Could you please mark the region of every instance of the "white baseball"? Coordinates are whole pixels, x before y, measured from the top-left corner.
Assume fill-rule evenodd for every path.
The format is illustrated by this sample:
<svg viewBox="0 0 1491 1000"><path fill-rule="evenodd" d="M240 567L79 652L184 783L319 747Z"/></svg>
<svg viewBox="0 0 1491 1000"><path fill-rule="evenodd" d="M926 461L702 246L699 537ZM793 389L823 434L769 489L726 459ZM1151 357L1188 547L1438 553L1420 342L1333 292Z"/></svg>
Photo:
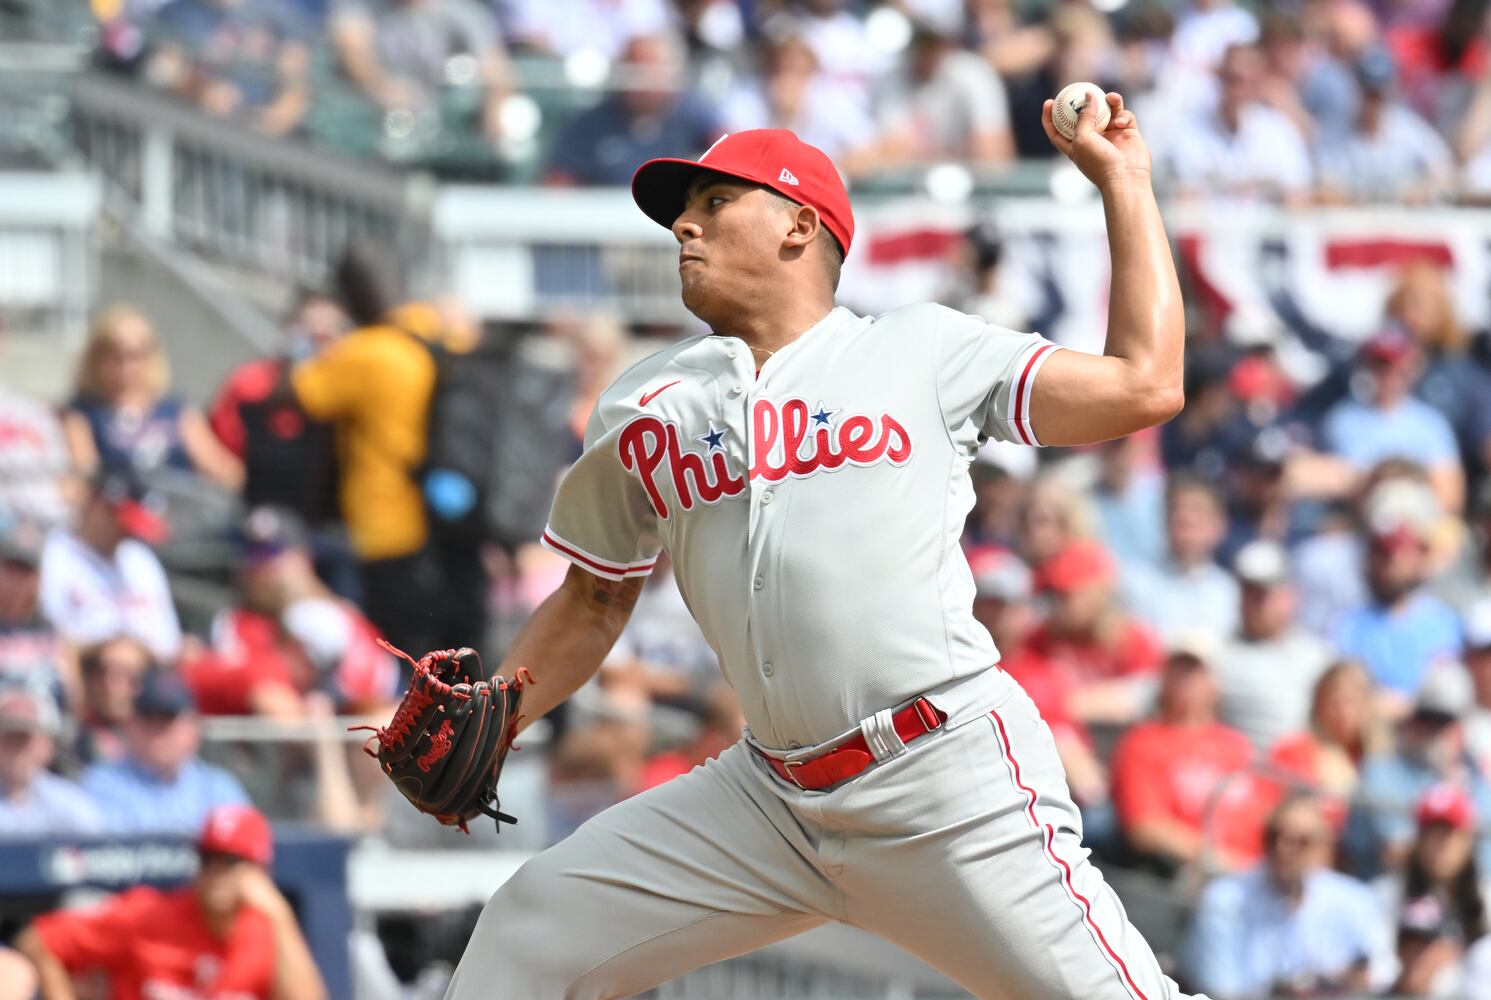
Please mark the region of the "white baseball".
<svg viewBox="0 0 1491 1000"><path fill-rule="evenodd" d="M1105 131L1110 121L1111 111L1103 91L1095 84L1088 82L1071 83L1063 88L1055 98L1052 113L1053 126L1065 138L1070 140L1074 138L1079 115L1090 98L1096 100L1096 131Z"/></svg>

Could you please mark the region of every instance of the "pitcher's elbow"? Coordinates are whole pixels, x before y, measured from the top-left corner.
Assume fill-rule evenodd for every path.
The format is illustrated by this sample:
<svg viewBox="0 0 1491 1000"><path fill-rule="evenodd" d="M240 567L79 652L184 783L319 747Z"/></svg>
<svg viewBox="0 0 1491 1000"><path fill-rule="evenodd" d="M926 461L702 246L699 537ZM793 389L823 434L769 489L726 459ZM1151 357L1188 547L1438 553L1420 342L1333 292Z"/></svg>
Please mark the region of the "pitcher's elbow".
<svg viewBox="0 0 1491 1000"><path fill-rule="evenodd" d="M1177 384L1162 387L1149 394L1147 402L1148 425L1156 426L1167 422L1179 414L1185 406L1185 395L1183 387Z"/></svg>

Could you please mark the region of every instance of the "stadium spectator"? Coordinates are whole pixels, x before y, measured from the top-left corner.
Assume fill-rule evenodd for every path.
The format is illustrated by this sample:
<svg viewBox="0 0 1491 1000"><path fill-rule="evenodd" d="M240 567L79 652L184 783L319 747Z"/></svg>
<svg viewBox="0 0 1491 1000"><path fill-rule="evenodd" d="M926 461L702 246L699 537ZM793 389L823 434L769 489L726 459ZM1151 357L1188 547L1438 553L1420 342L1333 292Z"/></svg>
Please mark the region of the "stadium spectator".
<svg viewBox="0 0 1491 1000"><path fill-rule="evenodd" d="M481 93L480 131L492 138L502 135L501 108L512 90L511 71L498 28L488 8L472 0L333 0L329 22L332 45L343 73L371 103L387 111L438 112L447 87L475 88Z"/></svg>
<svg viewBox="0 0 1491 1000"><path fill-rule="evenodd" d="M1398 977L1387 993L1393 997L1431 998L1466 998L1466 943L1447 903L1439 897L1431 895L1409 901L1401 910L1398 920L1397 947ZM1485 968L1484 951L1479 964Z"/></svg>
<svg viewBox="0 0 1491 1000"><path fill-rule="evenodd" d="M1005 240L997 224L986 218L976 223L967 230L957 252L953 289L942 299L951 302L963 312L979 316L992 324L1012 329L1029 329L1030 323L1017 290L1002 280Z"/></svg>
<svg viewBox="0 0 1491 1000"><path fill-rule="evenodd" d="M67 495L70 461L58 419L47 406L0 383L0 523L15 520L29 520L49 527L63 524L68 517ZM0 330L0 358L4 353L4 333Z"/></svg>
<svg viewBox="0 0 1491 1000"><path fill-rule="evenodd" d="M1458 657L1462 645L1461 628L1455 611L1424 587L1431 571L1431 555L1433 502L1422 485L1407 481L1390 481L1375 489L1366 507L1367 532L1366 579L1370 597L1361 605L1347 612L1335 626L1335 645L1345 655L1361 660L1389 700L1394 700L1401 715L1436 660Z"/></svg>
<svg viewBox="0 0 1491 1000"><path fill-rule="evenodd" d="M641 792L687 772L717 757L729 747L739 741L745 724L735 692L726 684L717 681L700 700L698 731L686 744L675 749L649 757L642 771L636 791Z"/></svg>
<svg viewBox="0 0 1491 1000"><path fill-rule="evenodd" d="M1435 896L1447 904L1447 918L1455 923L1462 941L1473 942L1491 931L1491 916L1487 909L1491 888L1480 872L1475 851L1478 819L1474 802L1461 788L1451 785L1432 786L1418 801L1413 812L1417 830L1403 869L1384 874L1377 886L1390 914L1396 915L1426 896Z"/></svg>
<svg viewBox="0 0 1491 1000"><path fill-rule="evenodd" d="M148 474L160 469L196 472L235 492L243 483L243 465L216 440L201 413L168 394L169 370L166 356L147 317L132 305L113 305L97 316L77 370L74 396L63 416L63 429L74 468L85 477L104 471Z"/></svg>
<svg viewBox="0 0 1491 1000"><path fill-rule="evenodd" d="M672 23L671 11L663 0L628 0L624 4L603 0L510 0L505 5L504 30L513 45L536 53L565 59L573 56L602 58L609 61L619 59L631 38L666 31Z"/></svg>
<svg viewBox="0 0 1491 1000"><path fill-rule="evenodd" d="M878 166L927 165L954 159L975 166L995 166L1010 160L1014 153L1007 98L1001 79L986 60L957 46L957 24L944 24L930 17L916 20L911 41L898 68L883 79L877 105L880 133L875 159Z"/></svg>
<svg viewBox="0 0 1491 1000"><path fill-rule="evenodd" d="M1147 628L1118 609L1114 600L1115 569L1109 553L1095 542L1084 540L1072 542L1036 568L1036 587L1051 601L1048 617L1030 634L1024 651L1041 659L1070 685L1067 712L1082 723L1127 724L1142 715L1163 657L1162 646Z"/></svg>
<svg viewBox="0 0 1491 1000"><path fill-rule="evenodd" d="M1142 862L1166 872L1197 863L1234 871L1259 857L1262 818L1269 804L1265 786L1248 774L1254 751L1246 736L1216 721L1217 693L1208 641L1198 635L1172 647L1164 665L1155 715L1125 731L1114 748L1111 763L1112 795L1120 827L1131 851Z"/></svg>
<svg viewBox="0 0 1491 1000"><path fill-rule="evenodd" d="M295 8L282 0L173 0L157 12L149 27L154 44L144 73L155 85L193 103L212 116L239 120L268 135L284 135L297 129L310 105L311 48L310 27Z"/></svg>
<svg viewBox="0 0 1491 1000"><path fill-rule="evenodd" d="M1019 157L1047 160L1057 155L1041 124L1042 103L1071 81L1092 81L1105 86L1118 56L1109 20L1087 4L1056 4L1027 19L1019 5L994 4L984 3L973 15L979 48L1001 77L1008 93L1011 124ZM1148 118L1147 129L1156 121Z"/></svg>
<svg viewBox="0 0 1491 1000"><path fill-rule="evenodd" d="M1472 700L1464 719L1466 730L1467 749L1483 776L1491 781L1491 598L1480 600L1465 612L1465 640L1463 654L1465 667L1471 683Z"/></svg>
<svg viewBox="0 0 1491 1000"><path fill-rule="evenodd" d="M1252 12L1227 0L1193 0L1179 15L1172 43L1175 56L1182 64L1211 70L1225 63L1230 50L1257 42L1260 28Z"/></svg>
<svg viewBox="0 0 1491 1000"><path fill-rule="evenodd" d="M38 692L44 692L60 706L76 703L79 687L76 657L57 629L42 616L40 606L40 566L45 544L41 529L33 523L21 521L7 524L0 519L0 682L20 683Z"/></svg>
<svg viewBox="0 0 1491 1000"><path fill-rule="evenodd" d="M1465 789L1479 815L1491 815L1491 781L1477 772L1466 752L1464 727L1459 719L1470 699L1469 682L1460 667L1436 671L1425 685L1411 714L1398 725L1395 747L1364 762L1358 793L1351 810L1341 846L1357 872L1367 877L1400 867L1407 855L1414 835L1413 811L1422 796L1436 785L1449 784ZM1491 871L1491 830L1478 840L1477 863L1481 870Z"/></svg>
<svg viewBox="0 0 1491 1000"><path fill-rule="evenodd" d="M849 0L790 0L785 5L787 23L800 34L812 49L828 85L839 92L843 99L867 111L872 107L875 83L892 68L891 60L883 48L874 44L861 17L850 9Z"/></svg>
<svg viewBox="0 0 1491 1000"><path fill-rule="evenodd" d="M1445 270L1423 259L1406 265L1387 301L1385 315L1414 340L1423 359L1412 394L1438 411L1453 427L1468 472L1473 475L1491 466L1491 376L1469 356L1470 340L1459 319Z"/></svg>
<svg viewBox="0 0 1491 1000"><path fill-rule="evenodd" d="M439 568L428 548L429 528L423 496L414 473L426 455L429 411L437 377L437 364L420 331L403 324L398 313L402 283L384 249L363 240L349 243L336 267L339 296L356 328L316 356L300 361L290 374L293 397L311 418L333 424L338 435L340 511L359 561L364 610L392 644L417 654L433 648L454 647L470 641L470 636L451 636L443 643L435 635Z"/></svg>
<svg viewBox="0 0 1491 1000"><path fill-rule="evenodd" d="M134 705L144 677L158 667L148 649L135 639L123 636L101 642L82 651L80 658L83 696L78 718L77 743L74 756L84 765L105 761L117 762L126 756L125 726L134 713Z"/></svg>
<svg viewBox="0 0 1491 1000"><path fill-rule="evenodd" d="M1394 87L1396 71L1392 55L1379 47L1362 52L1353 67L1360 90L1360 100L1349 129L1322 130L1316 147L1319 166L1319 197L1326 202L1396 202L1419 203L1437 200L1449 190L1455 161L1449 147L1432 126L1398 99Z"/></svg>
<svg viewBox="0 0 1491 1000"><path fill-rule="evenodd" d="M1131 612L1167 640L1185 631L1206 631L1220 640L1236 631L1239 611L1238 581L1216 562L1216 552L1224 537L1227 523L1222 498L1214 488L1198 477L1172 473L1165 492L1166 559L1156 566L1130 565L1123 580L1124 601Z"/></svg>
<svg viewBox="0 0 1491 1000"><path fill-rule="evenodd" d="M1330 663L1331 647L1295 624L1296 598L1290 583L1287 553L1274 542L1254 541L1242 549L1234 565L1240 586L1240 627L1220 651L1215 666L1219 695L1219 721L1246 734L1258 751L1267 751L1280 739L1307 726L1311 695Z"/></svg>
<svg viewBox="0 0 1491 1000"><path fill-rule="evenodd" d="M243 363L227 376L208 410L208 423L222 444L245 465L244 501L251 506L270 504L289 507L312 525L336 519L335 460L329 427L309 419L277 389L295 361L321 355L350 329L350 321L338 301L325 293L309 290L301 292L283 327L282 348L277 354Z"/></svg>
<svg viewBox="0 0 1491 1000"><path fill-rule="evenodd" d="M1099 472L1093 487L1093 501L1104 543L1122 566L1157 566L1164 557L1165 479L1160 469L1156 468L1151 453L1157 436L1133 435L1099 445Z"/></svg>
<svg viewBox="0 0 1491 1000"><path fill-rule="evenodd" d="M1338 830L1345 822L1345 804L1355 795L1363 763L1386 750L1389 735L1377 711L1376 693L1369 676L1360 665L1350 660L1334 662L1316 682L1310 704L1308 728L1281 738L1269 751L1269 764L1321 793Z"/></svg>
<svg viewBox="0 0 1491 1000"><path fill-rule="evenodd" d="M719 677L717 658L695 624L673 577L671 564L663 554L644 585L631 616L612 650L603 662L598 680L610 698L643 710L655 701L684 706L710 689Z"/></svg>
<svg viewBox="0 0 1491 1000"><path fill-rule="evenodd" d="M202 761L197 755L200 739L200 726L189 691L174 671L157 669L142 679L131 716L123 725L126 753L120 761L94 763L83 772L80 782L98 806L109 833L170 833L187 835L198 828L215 807L247 804L248 798L238 779L219 767Z"/></svg>
<svg viewBox="0 0 1491 1000"><path fill-rule="evenodd" d="M14 685L0 686L0 838L29 838L46 839L99 833L102 825L93 801L79 786L46 770L54 757L62 723L55 705L48 699Z"/></svg>
<svg viewBox="0 0 1491 1000"><path fill-rule="evenodd" d="M1037 570L1050 559L1076 542L1089 538L1092 534L1092 515L1084 494L1057 473L1049 473L1034 480L1030 485L1020 517L1017 550L1028 565Z"/></svg>
<svg viewBox="0 0 1491 1000"><path fill-rule="evenodd" d="M400 672L393 658L377 644L378 633L354 605L333 595L315 574L306 527L287 508L259 507L248 512L243 521L238 572L238 603L220 612L212 624L212 649L182 662L182 673L203 714L259 714L293 719L305 717L304 698L312 692L323 692L347 715L381 710L391 702Z"/></svg>
<svg viewBox="0 0 1491 1000"><path fill-rule="evenodd" d="M72 532L53 532L46 541L41 564L40 604L43 615L66 639L79 647L123 635L136 637L163 661L174 661L183 642L165 571L149 545L163 543L169 533L159 496L149 490L133 475L108 473L95 479Z"/></svg>
<svg viewBox="0 0 1491 1000"><path fill-rule="evenodd" d="M1086 809L1108 800L1106 771L1095 753L1087 727L1067 713L1074 684L1069 676L1053 667L1032 651L1026 639L1039 621L1033 602L1034 592L1031 571L1017 555L1006 549L987 547L969 549L967 556L974 583L973 613L976 619L988 629L1001 655L1001 668L1019 683L1035 704L1052 732L1074 799ZM1088 829L1089 838L1097 831Z"/></svg>
<svg viewBox="0 0 1491 1000"><path fill-rule="evenodd" d="M684 53L678 40L669 33L638 36L627 42L620 67L626 86L569 120L556 138L545 176L547 184L626 186L639 163L657 156L699 155L722 134L715 110L686 88Z"/></svg>
<svg viewBox="0 0 1491 1000"><path fill-rule="evenodd" d="M1184 967L1189 986L1217 1000L1287 996L1322 996L1361 993L1382 985L1391 976L1392 960L1387 923L1368 885L1330 869L1333 832L1319 803L1308 797L1292 796L1273 809L1264 826L1264 860L1254 868L1212 881L1203 891L1184 947Z"/></svg>
<svg viewBox="0 0 1491 1000"><path fill-rule="evenodd" d="M867 111L825 81L812 48L797 34L787 34L781 38L764 42L761 71L742 80L722 100L720 110L722 128L731 132L762 128L786 128L796 133L802 140L823 150L845 174L852 174L875 165L876 123Z"/></svg>
<svg viewBox="0 0 1491 1000"><path fill-rule="evenodd" d="M574 441L573 451L565 457L571 461L579 456L585 437L585 430L600 395L626 366L631 344L626 329L616 317L603 313L596 313L580 319L564 319L550 324L549 332L563 339L573 355L574 384L569 407L569 428Z"/></svg>
<svg viewBox="0 0 1491 1000"><path fill-rule="evenodd" d="M1217 71L1220 87L1215 103L1186 127L1162 131L1163 144L1156 151L1155 174L1180 196L1280 199L1297 205L1306 200L1313 176L1309 150L1295 126L1285 115L1262 102L1261 95L1264 65L1261 54L1252 46L1238 45L1228 49Z"/></svg>
<svg viewBox="0 0 1491 1000"><path fill-rule="evenodd" d="M196 839L201 865L192 883L169 892L146 886L130 889L88 909L59 911L38 917L18 938L17 947L35 964L41 979L41 1000L61 1000L75 996L74 981L101 973L111 996L120 999L204 996L261 1000L322 1000L328 995L291 905L275 886L268 872L274 850L269 822L253 808L237 806L215 809L202 822Z"/></svg>
<svg viewBox="0 0 1491 1000"><path fill-rule="evenodd" d="M1308 538L1319 526L1319 506L1291 495L1287 474L1292 443L1287 431L1276 424L1262 429L1233 448L1223 480L1229 520L1228 533L1219 551L1219 559L1230 564L1247 544L1253 541L1266 541L1291 548Z"/></svg>

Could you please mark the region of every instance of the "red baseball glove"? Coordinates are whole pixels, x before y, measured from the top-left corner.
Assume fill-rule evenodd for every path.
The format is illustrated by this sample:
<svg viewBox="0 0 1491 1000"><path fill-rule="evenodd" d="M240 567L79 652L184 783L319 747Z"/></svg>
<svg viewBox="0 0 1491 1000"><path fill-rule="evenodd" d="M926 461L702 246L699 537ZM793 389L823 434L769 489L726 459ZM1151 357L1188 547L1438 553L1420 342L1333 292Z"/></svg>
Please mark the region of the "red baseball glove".
<svg viewBox="0 0 1491 1000"><path fill-rule="evenodd" d="M433 651L417 660L380 639L382 647L412 664L415 674L403 699L387 727L353 727L373 731L363 750L377 759L398 790L419 810L434 816L442 824L456 826L468 833L467 822L481 814L494 818L500 831L501 822L516 823L515 818L500 811L496 786L502 766L515 738L523 687L533 679L524 668L511 681L486 671L477 652L469 648Z"/></svg>

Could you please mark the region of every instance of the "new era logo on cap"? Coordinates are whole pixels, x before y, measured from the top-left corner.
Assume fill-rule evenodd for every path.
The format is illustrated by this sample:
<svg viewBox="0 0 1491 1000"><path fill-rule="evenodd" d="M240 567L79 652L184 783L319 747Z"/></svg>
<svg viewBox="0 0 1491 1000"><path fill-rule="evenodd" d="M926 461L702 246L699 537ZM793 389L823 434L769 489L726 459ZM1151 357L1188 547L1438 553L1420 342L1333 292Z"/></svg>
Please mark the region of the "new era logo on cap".
<svg viewBox="0 0 1491 1000"><path fill-rule="evenodd" d="M796 186L800 185L798 180L788 169L783 168L779 176L778 181Z"/></svg>

